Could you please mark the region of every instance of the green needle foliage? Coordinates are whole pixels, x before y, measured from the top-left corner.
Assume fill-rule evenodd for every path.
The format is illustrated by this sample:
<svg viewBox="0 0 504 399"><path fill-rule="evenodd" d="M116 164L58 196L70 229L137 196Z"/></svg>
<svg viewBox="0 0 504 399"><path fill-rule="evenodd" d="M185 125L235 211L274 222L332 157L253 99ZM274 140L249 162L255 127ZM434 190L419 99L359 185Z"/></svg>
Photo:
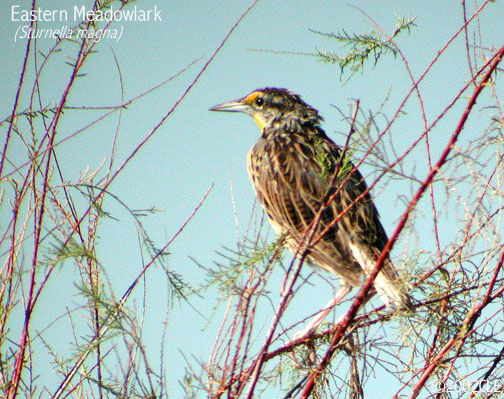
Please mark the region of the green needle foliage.
<svg viewBox="0 0 504 399"><path fill-rule="evenodd" d="M405 31L409 33L412 27L416 26L414 22L416 18L404 17L397 16L398 22L392 34L389 36L379 31L374 30L367 33L351 34L343 30L342 33L327 33L310 29L310 31L317 34L328 38L337 40L340 44L349 47L349 51L342 56L327 50L320 50L314 54L321 62L336 64L340 66L341 76L346 70L350 69L350 76L359 71L363 71L365 63L371 58L375 65L382 56L390 54L396 56L398 51L393 41L399 34Z"/></svg>
<svg viewBox="0 0 504 399"><path fill-rule="evenodd" d="M230 292L240 292L250 272L255 271L260 274L271 267L271 259L274 258L276 262L281 261L281 250L282 240L281 238L269 243L251 243L240 251L236 251L228 248L224 248L224 252L216 252L223 260L215 262L216 268L206 268L199 264L198 265L206 270L208 274L207 282L202 289L206 289L211 286L217 286L219 291L223 293L223 298L227 298Z"/></svg>

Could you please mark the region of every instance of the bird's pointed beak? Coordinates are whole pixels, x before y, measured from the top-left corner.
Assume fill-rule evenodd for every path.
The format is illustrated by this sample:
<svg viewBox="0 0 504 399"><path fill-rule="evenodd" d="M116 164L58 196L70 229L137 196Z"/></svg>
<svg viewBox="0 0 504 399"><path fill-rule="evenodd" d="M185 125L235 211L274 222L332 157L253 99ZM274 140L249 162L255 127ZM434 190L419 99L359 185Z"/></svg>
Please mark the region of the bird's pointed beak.
<svg viewBox="0 0 504 399"><path fill-rule="evenodd" d="M227 102L209 108L209 111L230 112L248 112L250 109L250 105L249 105L241 100L237 100L233 101Z"/></svg>

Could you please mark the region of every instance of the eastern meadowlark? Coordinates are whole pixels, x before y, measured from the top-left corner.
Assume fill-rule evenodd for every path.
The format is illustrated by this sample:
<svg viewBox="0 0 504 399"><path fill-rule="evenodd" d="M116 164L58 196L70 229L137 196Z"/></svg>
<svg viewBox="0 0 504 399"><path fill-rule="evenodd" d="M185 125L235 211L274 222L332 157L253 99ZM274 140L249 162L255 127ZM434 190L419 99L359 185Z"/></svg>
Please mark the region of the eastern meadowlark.
<svg viewBox="0 0 504 399"><path fill-rule="evenodd" d="M341 279L342 285L335 297L314 319L306 329L296 334L295 339L311 334L334 306L342 300L353 288L362 284L362 277L371 272L388 239L379 219L379 214L369 194L362 195L367 189L365 181L349 160L341 159L343 152L325 133L319 126L323 119L315 109L303 101L300 96L289 90L276 88L262 88L254 91L243 98L211 107L210 111L243 112L251 115L262 130L262 135L248 153L248 173L257 196L264 209L275 232L286 237L286 244L294 254L305 255L310 264L317 265L335 274ZM395 308L408 307L409 301L405 287L391 261L387 257L374 282L375 291L371 292L367 299L377 292L384 303ZM311 244L307 237L310 229L315 233L312 238L324 232L320 239Z"/></svg>

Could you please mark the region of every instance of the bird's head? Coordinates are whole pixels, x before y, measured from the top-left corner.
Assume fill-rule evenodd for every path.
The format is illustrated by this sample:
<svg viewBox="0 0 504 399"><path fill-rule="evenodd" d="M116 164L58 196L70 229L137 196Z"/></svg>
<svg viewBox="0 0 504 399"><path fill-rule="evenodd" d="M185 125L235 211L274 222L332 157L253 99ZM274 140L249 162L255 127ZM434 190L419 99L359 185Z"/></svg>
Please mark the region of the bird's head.
<svg viewBox="0 0 504 399"><path fill-rule="evenodd" d="M304 102L300 96L289 90L285 89L268 87L268 88L257 89L246 96L240 99L220 104L210 108L210 111L233 112L243 112L251 115L259 126L263 131L273 126L278 123L285 124L295 122L299 124L311 124L316 125L323 119L319 115L317 110Z"/></svg>

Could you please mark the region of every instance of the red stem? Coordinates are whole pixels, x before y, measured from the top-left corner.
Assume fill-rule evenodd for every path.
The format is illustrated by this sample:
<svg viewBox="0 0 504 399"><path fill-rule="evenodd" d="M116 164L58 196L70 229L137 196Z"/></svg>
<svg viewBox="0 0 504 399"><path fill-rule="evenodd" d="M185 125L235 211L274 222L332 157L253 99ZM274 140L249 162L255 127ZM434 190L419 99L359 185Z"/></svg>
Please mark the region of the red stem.
<svg viewBox="0 0 504 399"><path fill-rule="evenodd" d="M440 169L444 164L454 145L457 140L478 97L501 60L504 53L504 45L492 58L491 65L482 80L477 86L467 105L457 126L442 154L421 185L402 216L393 234L389 240L377 261L374 269L367 279L365 284L346 315L342 323L335 333L331 341L331 346L318 366L312 373L302 394L300 399L307 399L311 393L320 374L326 367L336 349L335 345L342 337L348 323L356 314L360 306L381 268L383 263L397 240L407 221L411 212L414 208ZM422 387L428 377L436 367L437 361L434 361L425 372L417 386ZM435 359L440 359L446 354L447 350L443 350ZM413 398L417 397L418 393L411 397Z"/></svg>

